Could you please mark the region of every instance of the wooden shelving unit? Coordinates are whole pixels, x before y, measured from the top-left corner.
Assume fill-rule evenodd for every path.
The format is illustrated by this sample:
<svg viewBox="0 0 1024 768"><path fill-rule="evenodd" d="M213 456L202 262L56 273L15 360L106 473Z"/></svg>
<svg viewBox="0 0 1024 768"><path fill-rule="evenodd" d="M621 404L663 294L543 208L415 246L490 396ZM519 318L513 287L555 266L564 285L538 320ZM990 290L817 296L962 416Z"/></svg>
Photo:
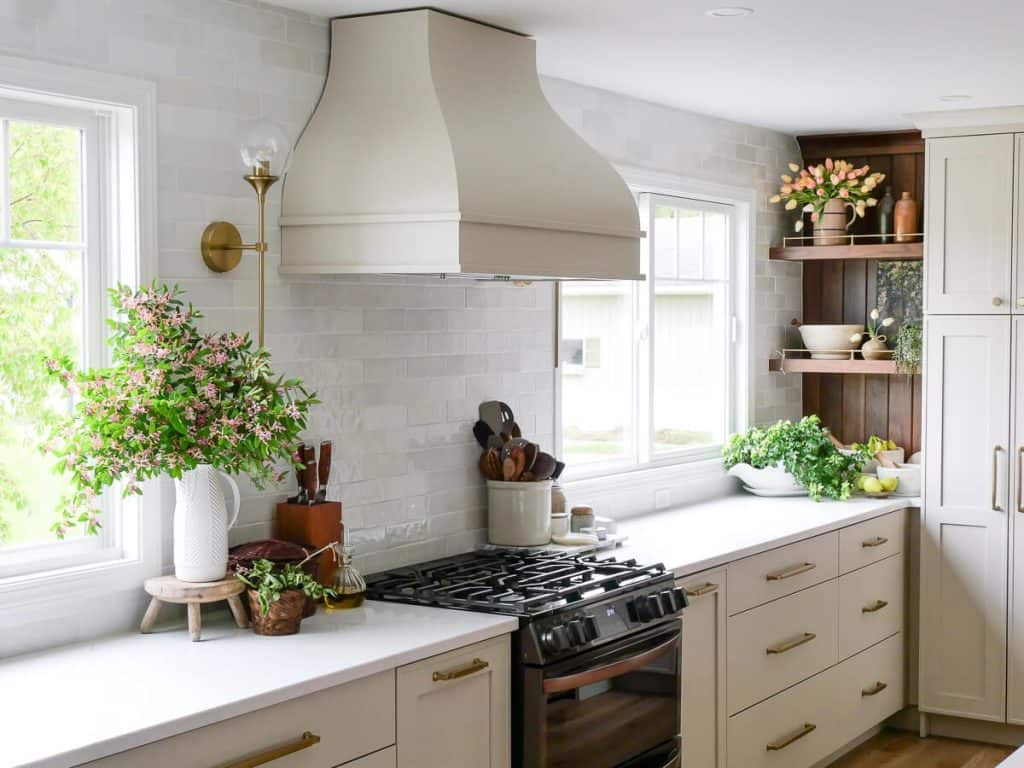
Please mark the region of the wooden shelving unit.
<svg viewBox="0 0 1024 768"><path fill-rule="evenodd" d="M923 242L912 243L877 243L825 246L803 245L793 245L770 248L770 259L789 261L835 261L861 259L866 260L923 261Z"/></svg>
<svg viewBox="0 0 1024 768"><path fill-rule="evenodd" d="M898 373L896 362L892 360L867 360L861 359L839 360L828 360L788 358L771 358L769 362L769 371L775 372L792 373L851 374L870 374L893 375Z"/></svg>

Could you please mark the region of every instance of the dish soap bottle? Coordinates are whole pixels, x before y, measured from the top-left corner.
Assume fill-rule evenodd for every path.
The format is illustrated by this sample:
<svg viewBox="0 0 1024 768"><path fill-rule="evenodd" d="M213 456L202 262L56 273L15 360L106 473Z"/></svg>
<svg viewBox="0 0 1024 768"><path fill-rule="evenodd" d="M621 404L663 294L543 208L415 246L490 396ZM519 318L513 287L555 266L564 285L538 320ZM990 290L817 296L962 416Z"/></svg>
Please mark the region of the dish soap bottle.
<svg viewBox="0 0 1024 768"><path fill-rule="evenodd" d="M336 548L339 560L339 565L335 578L333 589L337 593L337 597L324 596L324 602L328 611L358 608L363 604L365 598L366 586L365 580L352 563L354 547L348 543Z"/></svg>

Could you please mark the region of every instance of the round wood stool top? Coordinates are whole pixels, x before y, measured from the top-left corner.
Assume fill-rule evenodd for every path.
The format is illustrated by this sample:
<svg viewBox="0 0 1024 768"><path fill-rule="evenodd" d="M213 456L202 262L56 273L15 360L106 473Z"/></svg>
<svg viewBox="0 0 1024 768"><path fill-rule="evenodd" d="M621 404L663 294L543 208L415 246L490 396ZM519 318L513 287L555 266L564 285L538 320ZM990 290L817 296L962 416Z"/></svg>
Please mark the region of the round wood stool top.
<svg viewBox="0 0 1024 768"><path fill-rule="evenodd" d="M172 603L207 603L221 601L244 592L247 586L233 576L222 580L210 582L183 582L172 576L162 576L147 579L144 583L144 588L147 593L163 602Z"/></svg>

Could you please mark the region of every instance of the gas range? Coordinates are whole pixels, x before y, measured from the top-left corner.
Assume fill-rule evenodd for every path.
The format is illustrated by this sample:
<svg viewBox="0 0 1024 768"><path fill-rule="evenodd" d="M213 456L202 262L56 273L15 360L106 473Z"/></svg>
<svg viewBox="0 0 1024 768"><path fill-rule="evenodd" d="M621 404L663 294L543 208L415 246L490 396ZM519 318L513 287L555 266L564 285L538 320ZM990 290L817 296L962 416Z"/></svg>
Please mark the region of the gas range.
<svg viewBox="0 0 1024 768"><path fill-rule="evenodd" d="M612 557L534 550L492 548L367 576L368 598L515 616L521 620L515 647L521 664L543 665L610 643L655 624L678 616L686 604L685 592L674 586L673 576L660 564L644 566L631 559L619 561Z"/></svg>

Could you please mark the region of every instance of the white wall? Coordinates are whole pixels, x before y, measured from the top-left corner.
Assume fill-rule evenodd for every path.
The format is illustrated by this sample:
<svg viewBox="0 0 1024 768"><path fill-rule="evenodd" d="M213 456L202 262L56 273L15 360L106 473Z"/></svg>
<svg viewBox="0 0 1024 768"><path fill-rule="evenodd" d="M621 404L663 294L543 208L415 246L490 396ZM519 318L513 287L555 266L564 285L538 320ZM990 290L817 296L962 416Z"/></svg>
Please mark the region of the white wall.
<svg viewBox="0 0 1024 768"><path fill-rule="evenodd" d="M552 291L549 284L523 288L395 278L280 279L276 274L278 231L271 227L268 279L267 341L278 367L305 378L324 401L313 418L309 437L334 439L337 451L330 495L345 502L345 520L365 567L379 568L465 550L483 540L484 507L470 427L479 401L497 397L511 404L527 434L550 446L553 432ZM197 249L200 232L209 221L222 218L239 223L245 239L252 239L257 212L252 192L242 179L236 141L244 121L266 115L286 124L295 135L315 104L325 74L328 40L327 22L247 0L0 0L0 53L47 60L155 80L159 104L159 278L185 287L212 327L256 331L256 261L248 256L234 273L216 276L205 269ZM612 161L758 189L758 199L765 200L776 174L798 151L793 139L773 132L686 113L552 79L544 79L544 90L563 117ZM767 262L767 244L780 236L781 216L759 210L756 292L757 421L800 415L798 377L769 377L762 361L781 344L780 330L800 309L799 266ZM38 622L54 643L137 621L141 595L132 600L100 600L87 622ZM268 533L277 494L261 495L247 488L235 541ZM165 516L165 562L170 563L170 513ZM278 218L279 190L273 190L268 221ZM653 504L641 493L631 501L633 507Z"/></svg>

